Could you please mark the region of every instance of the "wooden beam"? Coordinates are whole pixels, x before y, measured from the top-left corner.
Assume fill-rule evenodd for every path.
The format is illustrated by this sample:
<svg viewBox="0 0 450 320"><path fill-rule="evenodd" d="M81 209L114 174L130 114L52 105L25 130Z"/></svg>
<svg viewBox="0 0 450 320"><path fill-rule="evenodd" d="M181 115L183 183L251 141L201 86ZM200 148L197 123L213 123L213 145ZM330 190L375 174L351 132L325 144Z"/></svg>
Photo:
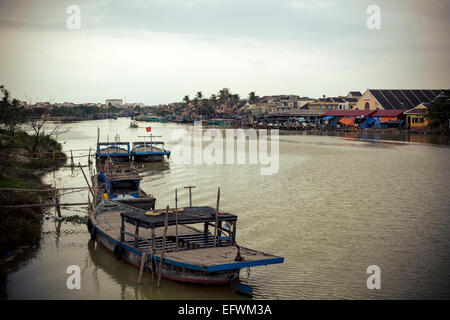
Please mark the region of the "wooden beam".
<svg viewBox="0 0 450 320"><path fill-rule="evenodd" d="M166 247L166 240L168 224L168 214L169 206L167 206L167 211L165 217L165 221L163 235L162 250L160 259L160 263L158 277L157 287L160 287L161 274L162 274L163 261Z"/></svg>
<svg viewBox="0 0 450 320"><path fill-rule="evenodd" d="M13 205L4 205L0 206L0 208L14 208L41 207L52 207L57 205L57 203L47 203L45 204L33 204ZM85 202L81 203L59 203L60 208L61 207L72 206L86 205L90 205L89 204L88 202Z"/></svg>
<svg viewBox="0 0 450 320"><path fill-rule="evenodd" d="M214 238L214 247L216 247L218 231L218 218L219 212L220 194L220 187L218 187L217 202L216 208L215 221Z"/></svg>

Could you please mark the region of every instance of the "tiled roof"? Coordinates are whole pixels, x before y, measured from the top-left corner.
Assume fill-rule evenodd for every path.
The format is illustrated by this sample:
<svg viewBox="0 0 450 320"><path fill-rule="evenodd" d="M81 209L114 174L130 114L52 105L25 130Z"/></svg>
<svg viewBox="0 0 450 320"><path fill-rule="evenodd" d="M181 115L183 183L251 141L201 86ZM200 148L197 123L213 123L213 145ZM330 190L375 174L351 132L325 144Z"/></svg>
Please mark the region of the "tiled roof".
<svg viewBox="0 0 450 320"><path fill-rule="evenodd" d="M376 112L370 115L373 117L397 117L403 114L406 110L400 109L393 109L389 110L376 110Z"/></svg>
<svg viewBox="0 0 450 320"><path fill-rule="evenodd" d="M405 115L413 114L411 115L420 114L428 114L428 110L426 108L422 108L417 107L413 108L404 112Z"/></svg>
<svg viewBox="0 0 450 320"><path fill-rule="evenodd" d="M360 110L354 109L356 110L331 110L323 114L323 116L350 116L354 117L359 116L368 116L377 111L375 110Z"/></svg>
<svg viewBox="0 0 450 320"><path fill-rule="evenodd" d="M370 93L374 96L384 109L410 109L415 107L421 103L429 103L433 101L440 93L444 91L443 89L430 90L428 89L404 89L400 90L380 89L369 89Z"/></svg>

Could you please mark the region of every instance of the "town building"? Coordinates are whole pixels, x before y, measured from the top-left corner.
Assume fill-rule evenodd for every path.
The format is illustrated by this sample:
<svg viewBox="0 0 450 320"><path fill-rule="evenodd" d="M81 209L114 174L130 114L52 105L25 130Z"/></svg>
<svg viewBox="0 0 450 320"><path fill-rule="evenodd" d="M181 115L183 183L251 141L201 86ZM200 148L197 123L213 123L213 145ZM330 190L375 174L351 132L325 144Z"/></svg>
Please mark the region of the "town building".
<svg viewBox="0 0 450 320"><path fill-rule="evenodd" d="M107 107L110 103L111 105L112 106L117 107L121 107L123 104L123 100L121 99L107 99L105 100L105 104Z"/></svg>
<svg viewBox="0 0 450 320"><path fill-rule="evenodd" d="M427 118L429 103L422 103L411 109L404 112L406 116L406 125L408 129L414 129L412 130L421 129L426 129L428 122Z"/></svg>
<svg viewBox="0 0 450 320"><path fill-rule="evenodd" d="M438 95L444 91L443 89L435 89L431 90L427 89L404 89L400 90L382 89L367 89L363 95L359 99L355 107L360 110L374 110L378 109L382 110L397 109L405 109L405 110L414 108L422 103L431 103Z"/></svg>

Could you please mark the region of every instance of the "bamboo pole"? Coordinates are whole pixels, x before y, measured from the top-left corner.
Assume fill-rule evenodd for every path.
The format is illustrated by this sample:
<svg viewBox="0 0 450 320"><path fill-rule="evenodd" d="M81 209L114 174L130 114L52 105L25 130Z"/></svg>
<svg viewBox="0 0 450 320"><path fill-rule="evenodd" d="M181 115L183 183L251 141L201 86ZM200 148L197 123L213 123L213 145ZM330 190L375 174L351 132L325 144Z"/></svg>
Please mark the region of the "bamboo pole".
<svg viewBox="0 0 450 320"><path fill-rule="evenodd" d="M7 191L26 192L54 192L54 190L55 188L47 189L29 189L11 188L0 188L0 191ZM73 188L67 187L69 188L57 188L56 189L60 191L73 190L85 190L89 188L87 187L71 187Z"/></svg>
<svg viewBox="0 0 450 320"><path fill-rule="evenodd" d="M75 166L74 165L73 155L72 150L70 150L71 158L71 167Z"/></svg>
<svg viewBox="0 0 450 320"><path fill-rule="evenodd" d="M217 240L218 226L218 219L219 211L220 193L220 187L218 187L217 201L216 210L215 221L214 238L214 247L216 247Z"/></svg>
<svg viewBox="0 0 450 320"><path fill-rule="evenodd" d="M178 201L177 194L177 189L175 189L175 213L176 229L176 251L178 251L178 222L177 201Z"/></svg>
<svg viewBox="0 0 450 320"><path fill-rule="evenodd" d="M60 206L58 192L56 188L55 189L55 202L56 202L55 206L58 216L59 220L60 219L62 218Z"/></svg>
<svg viewBox="0 0 450 320"><path fill-rule="evenodd" d="M86 176L82 167L80 163L78 163L79 166L82 172L86 182L93 197L95 197L95 195L90 185Z"/></svg>
<svg viewBox="0 0 450 320"><path fill-rule="evenodd" d="M13 205L4 205L0 206L0 208L18 208L37 207L53 207L59 205L60 207L73 206L85 205L89 205L89 203L88 202L78 203L59 203L59 204L55 202L56 203L37 204L33 204Z"/></svg>
<svg viewBox="0 0 450 320"><path fill-rule="evenodd" d="M192 207L192 194L191 189L193 188L197 188L194 186L188 186L183 188L188 189L189 189L189 206Z"/></svg>
<svg viewBox="0 0 450 320"><path fill-rule="evenodd" d="M143 251L141 259L141 263L139 275L138 280L138 284L141 284L142 277L143 271L147 256L147 254L148 253L144 252Z"/></svg>
<svg viewBox="0 0 450 320"><path fill-rule="evenodd" d="M167 209L165 217L164 230L163 234L162 249L161 253L159 270L158 274L158 278L157 287L160 287L160 283L162 272L163 261L166 247L166 240L168 224L168 218L169 206L167 206Z"/></svg>

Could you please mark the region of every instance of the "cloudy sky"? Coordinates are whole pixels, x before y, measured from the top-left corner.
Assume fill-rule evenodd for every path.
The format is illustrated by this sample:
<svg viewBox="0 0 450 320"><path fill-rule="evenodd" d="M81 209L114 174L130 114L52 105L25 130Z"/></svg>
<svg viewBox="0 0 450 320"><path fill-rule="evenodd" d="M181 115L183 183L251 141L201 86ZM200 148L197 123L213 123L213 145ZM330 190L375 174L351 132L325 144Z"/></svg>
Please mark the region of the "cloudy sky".
<svg viewBox="0 0 450 320"><path fill-rule="evenodd" d="M246 97L251 90L259 95L294 94L312 97L342 95L353 89L363 91L368 88L450 88L450 0L292 0L240 0L145 0L125 1L103 0L96 1L64 0L40 1L0 0L0 82L10 90L14 97L31 102L42 101L103 102L107 98L126 98L127 102L142 102L149 105L179 101L187 94L193 97L198 90L207 96L225 87ZM366 11L370 5L377 5L381 11L381 30L370 30L366 23L370 15ZM68 30L67 21L72 15L66 12L69 5L79 5L81 16L80 30Z"/></svg>

